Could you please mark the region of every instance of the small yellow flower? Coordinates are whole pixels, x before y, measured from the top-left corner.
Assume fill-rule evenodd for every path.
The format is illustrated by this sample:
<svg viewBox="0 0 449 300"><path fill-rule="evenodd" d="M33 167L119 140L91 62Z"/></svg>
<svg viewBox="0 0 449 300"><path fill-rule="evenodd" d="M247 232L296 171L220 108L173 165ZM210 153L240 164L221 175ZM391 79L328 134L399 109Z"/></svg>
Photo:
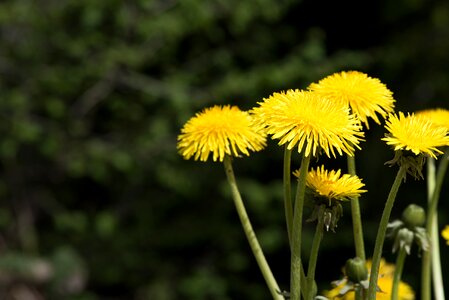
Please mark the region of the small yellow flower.
<svg viewBox="0 0 449 300"><path fill-rule="evenodd" d="M425 118L417 116L413 114L405 116L402 112L399 112L399 117L393 114L390 114L385 126L389 133L385 138L381 138L389 145L393 146L395 151L400 150L407 150L412 151L415 155L422 154L426 154L436 159L436 154L440 154L443 152L436 147L440 147L449 145L449 141L448 130L443 127L435 127L432 122Z"/></svg>
<svg viewBox="0 0 449 300"><path fill-rule="evenodd" d="M448 225L442 230L441 234L444 239L446 239L447 245L449 245L449 225Z"/></svg>
<svg viewBox="0 0 449 300"><path fill-rule="evenodd" d="M359 197L361 193L367 192L361 189L364 185L357 176L347 174L341 175L341 170L335 171L333 170L329 171L324 169L324 164L319 168L309 171L306 180L306 185L316 193L319 197L324 197L330 200L348 200L352 197ZM294 172L294 176L299 176L299 170Z"/></svg>
<svg viewBox="0 0 449 300"><path fill-rule="evenodd" d="M438 108L434 109L423 110L416 113L416 116L420 116L426 118L428 118L431 122L435 124L435 125L442 126L449 130L449 110Z"/></svg>
<svg viewBox="0 0 449 300"><path fill-rule="evenodd" d="M363 123L369 128L368 118L372 118L377 124L380 124L377 113L384 118L390 113L393 112L395 99L394 101L392 93L379 79L370 77L362 72L355 71L342 72L333 74L321 80L317 83L312 83L309 87L309 89L333 101L340 102L350 106L352 110Z"/></svg>
<svg viewBox="0 0 449 300"><path fill-rule="evenodd" d="M185 159L189 159L193 156L195 160L206 161L211 153L214 161L223 161L225 155L237 156L241 153L249 156L249 150L254 151L262 150L266 144L266 136L254 128L252 118L247 112L241 111L238 107L229 105L224 107L216 106L205 109L193 117L184 125L178 138L178 142L177 147L180 153Z"/></svg>
<svg viewBox="0 0 449 300"><path fill-rule="evenodd" d="M394 265L386 263L382 258L380 266L378 280L377 284L380 289L376 294L376 300L391 300L391 292L393 283ZM353 290L342 295L339 294L342 289L347 283L345 280L331 290L324 292L324 296L330 299L341 300L355 300L355 295ZM415 300L414 290L407 284L401 281L399 284L398 295L398 300ZM371 261L367 261L367 267L369 271L371 268Z"/></svg>
<svg viewBox="0 0 449 300"><path fill-rule="evenodd" d="M321 148L329 158L331 154L335 157L335 150L340 156L344 152L349 155L353 155L354 147L360 148L358 145L364 134L360 131L361 127L359 122L355 115L350 114L349 109L342 105L338 105L312 92L297 90L288 90L287 92L275 93L261 103L259 107L254 108L252 111L258 125L266 130L268 134L271 134L273 139L280 139L279 145L287 144L288 149L298 146L298 152L303 152L305 156L315 156Z"/></svg>

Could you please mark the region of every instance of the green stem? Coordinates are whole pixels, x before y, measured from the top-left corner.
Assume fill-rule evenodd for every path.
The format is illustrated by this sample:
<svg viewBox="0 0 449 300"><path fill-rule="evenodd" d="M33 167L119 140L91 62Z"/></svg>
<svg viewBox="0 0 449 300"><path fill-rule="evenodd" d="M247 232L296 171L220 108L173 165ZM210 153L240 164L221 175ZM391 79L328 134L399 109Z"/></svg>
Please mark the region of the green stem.
<svg viewBox="0 0 449 300"><path fill-rule="evenodd" d="M370 275L369 286L367 295L369 300L375 300L376 296L378 274L384 240L389 219L392 209L397 193L402 181L406 174L406 168L402 166L399 169L395 179L388 196L382 215L377 234L376 238L374 251L372 261L372 265Z"/></svg>
<svg viewBox="0 0 449 300"><path fill-rule="evenodd" d="M432 228L437 226L437 210L439 197L443 181L448 165L449 151L446 150L441 160L437 173L433 191L428 191L429 198L426 227L426 231L431 238L430 241L430 251L424 251L422 259L421 288L421 300L431 300L431 262L433 262L434 285L435 299L444 299L444 286L442 280L442 275L439 257L438 232L432 234ZM432 188L432 183L430 183L428 187Z"/></svg>
<svg viewBox="0 0 449 300"><path fill-rule="evenodd" d="M355 300L363 300L364 298L364 291L363 286L359 284L355 291Z"/></svg>
<svg viewBox="0 0 449 300"><path fill-rule="evenodd" d="M442 186L449 162L449 150L447 147L439 165L437 175L435 188L431 203L429 208L432 210L432 215L429 216L430 220L427 225L431 227L430 231L431 241L431 250L433 282L434 296L436 300L445 300L444 289L444 285L442 275L441 263L440 256L438 224L438 210L437 212L439 198L441 191Z"/></svg>
<svg viewBox="0 0 449 300"><path fill-rule="evenodd" d="M307 295L306 300L312 300L314 296L313 294L314 290L313 287L316 267L319 249L320 243L322 239L323 233L323 218L319 215L314 237L313 239L312 246L310 254L308 269L307 278L307 287L308 291Z"/></svg>
<svg viewBox="0 0 449 300"><path fill-rule="evenodd" d="M445 300L443 279L441 266L441 262L439 241L438 218L436 214L433 220L430 238L432 245L431 249L432 253L431 257L432 263L433 288L435 296L435 300Z"/></svg>
<svg viewBox="0 0 449 300"><path fill-rule="evenodd" d="M266 260L262 250L252 227L239 191L235 178L230 157L225 155L224 161L224 165L229 185L230 185L233 199L238 214L244 231L256 260L264 278L273 298L277 300L282 300L285 298L280 294L280 290L278 285Z"/></svg>
<svg viewBox="0 0 449 300"><path fill-rule="evenodd" d="M430 299L431 295L431 271L432 267L431 262L434 258L432 254L424 252L422 257L421 280L421 297L424 299ZM432 201L433 196L435 192L436 179L435 172L436 174L435 161L433 158L429 158L427 164L427 195L428 199L427 220L429 219L430 211L430 204ZM433 248L434 240L433 235L429 235L430 240L431 248ZM429 251L433 251L433 249L429 249Z"/></svg>
<svg viewBox="0 0 449 300"><path fill-rule="evenodd" d="M291 149L290 151L286 145L285 147L284 155L283 174L284 200L285 212L287 226L287 230L289 242L291 245L291 233L293 218L293 208L291 194Z"/></svg>
<svg viewBox="0 0 449 300"><path fill-rule="evenodd" d="M307 280L302 263L301 261L300 270L300 277L301 293L304 299L306 298L307 294L308 287L307 286Z"/></svg>
<svg viewBox="0 0 449 300"><path fill-rule="evenodd" d="M397 258L396 263L393 280L393 284L391 294L391 300L398 300L399 283L400 283L401 278L404 264L407 253L405 249L405 247L401 247L398 254Z"/></svg>
<svg viewBox="0 0 449 300"><path fill-rule="evenodd" d="M362 225L360 208L359 201L359 197L351 197L351 210L353 225L353 231L356 254L357 258L358 257L365 261L366 260L365 253L363 234L363 230ZM353 156L347 156L348 171L350 175L356 175L355 160Z"/></svg>
<svg viewBox="0 0 449 300"><path fill-rule="evenodd" d="M291 234L293 219L293 208L291 192L291 155L292 151L285 146L284 156L283 173L284 200L285 211L287 228L289 243L291 247ZM304 269L301 262L300 272L301 280L301 293L305 299L307 289L306 284L306 279Z"/></svg>
<svg viewBox="0 0 449 300"><path fill-rule="evenodd" d="M302 266L301 255L302 223L304 199L305 195L306 179L311 156L303 156L298 181L298 185L296 193L295 206L293 219L291 255L291 271L290 275L291 297L292 300L300 300L301 290L301 270Z"/></svg>

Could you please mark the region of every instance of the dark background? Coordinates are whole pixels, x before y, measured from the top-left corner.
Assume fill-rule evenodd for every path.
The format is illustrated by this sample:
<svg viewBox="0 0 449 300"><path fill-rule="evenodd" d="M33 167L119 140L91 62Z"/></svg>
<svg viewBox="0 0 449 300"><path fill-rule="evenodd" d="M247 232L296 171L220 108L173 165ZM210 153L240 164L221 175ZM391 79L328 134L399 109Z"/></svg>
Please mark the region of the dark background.
<svg viewBox="0 0 449 300"><path fill-rule="evenodd" d="M380 79L394 94L397 110L407 112L436 107L449 108L449 3L445 1L406 0L392 1L366 1L182 0L127 1L109 0L17 0L0 2L0 294L18 299L24 295L40 299L268 299L269 295L246 241L233 206L221 163L184 161L176 150L176 139L183 124L202 108L218 104L232 104L248 110L273 92L291 88L305 88L312 82L341 70L358 70ZM271 140L267 149L250 157L235 160L235 171L255 229L281 287L288 290L289 262L282 198L282 150ZM361 199L367 254L371 255L375 236L382 209L396 170L384 165L394 154L380 139L386 130L372 122L356 158L358 171L369 191ZM345 261L354 255L349 208L346 204L345 214L336 233L325 233L319 258L317 276L320 290L329 288L331 281L339 278ZM426 204L425 182L409 179L401 188L393 214L396 219L408 203ZM406 262L403 278L419 291L420 261L415 247ZM440 200L440 227L449 223L447 179ZM305 227L304 256L308 254L313 226L309 223ZM345 167L344 158L319 161L331 167ZM391 242L386 241L384 256L392 263ZM448 262L449 249L442 243L442 261ZM292 163L297 168L299 157L295 155Z"/></svg>

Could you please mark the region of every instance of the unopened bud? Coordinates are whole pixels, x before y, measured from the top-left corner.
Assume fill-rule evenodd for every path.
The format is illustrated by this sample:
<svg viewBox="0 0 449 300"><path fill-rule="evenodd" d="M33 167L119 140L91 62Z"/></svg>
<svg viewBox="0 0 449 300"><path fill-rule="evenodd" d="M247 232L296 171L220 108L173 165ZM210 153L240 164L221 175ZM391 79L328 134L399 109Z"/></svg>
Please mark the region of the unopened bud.
<svg viewBox="0 0 449 300"><path fill-rule="evenodd" d="M411 204L407 206L407 207L403 212L402 216L402 220L405 224L406 226L410 228L419 227L423 226L425 223L426 215L425 210L421 207L417 205L413 204Z"/></svg>
<svg viewBox="0 0 449 300"><path fill-rule="evenodd" d="M364 280L368 279L368 270L365 263L361 258L357 257L352 259L348 259L345 265L345 272L349 280L355 283L359 283Z"/></svg>

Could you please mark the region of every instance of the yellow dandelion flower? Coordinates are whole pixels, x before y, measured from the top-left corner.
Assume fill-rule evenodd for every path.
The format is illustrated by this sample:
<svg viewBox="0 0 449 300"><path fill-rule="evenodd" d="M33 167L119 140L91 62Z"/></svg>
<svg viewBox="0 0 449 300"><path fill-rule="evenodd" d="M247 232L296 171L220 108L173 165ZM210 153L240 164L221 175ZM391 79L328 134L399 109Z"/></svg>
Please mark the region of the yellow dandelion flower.
<svg viewBox="0 0 449 300"><path fill-rule="evenodd" d="M394 270L395 266L387 263L382 258L380 266L378 280L377 284L380 289L376 294L376 300L391 300L391 292L393 284L393 278ZM354 291L347 292L346 294L340 296L340 292L348 282L343 281L342 282L332 289L332 290L324 292L324 296L330 299L347 300L355 300L355 295ZM398 300L415 300L415 295L413 289L407 284L401 281L399 284L398 295ZM371 268L371 261L367 261L366 265L369 271Z"/></svg>
<svg viewBox="0 0 449 300"><path fill-rule="evenodd" d="M436 125L446 127L449 131L449 110L439 108L433 109L423 110L418 112L414 115L422 117L427 118L433 123Z"/></svg>
<svg viewBox="0 0 449 300"><path fill-rule="evenodd" d="M442 230L441 234L444 239L446 239L447 245L449 245L449 225L448 225Z"/></svg>
<svg viewBox="0 0 449 300"><path fill-rule="evenodd" d="M367 191L361 189L364 185L358 177L354 175L346 174L341 175L341 170L336 171L334 170L329 171L324 169L324 164L320 168L309 170L306 180L306 185L315 192L318 196L328 198L329 200L333 199L338 200L348 200L352 197L358 197L362 193ZM299 176L299 170L294 172L294 176Z"/></svg>
<svg viewBox="0 0 449 300"><path fill-rule="evenodd" d="M354 71L341 72L333 74L321 80L317 83L312 83L309 87L309 89L331 100L343 103L350 106L352 110L363 123L369 128L368 118L372 118L377 124L381 124L377 115L378 114L384 118L391 112L393 112L395 99L394 101L392 92L379 79L370 77L362 72Z"/></svg>
<svg viewBox="0 0 449 300"><path fill-rule="evenodd" d="M195 160L206 161L211 153L214 161L223 161L225 155L237 156L241 153L249 156L249 150L254 151L262 150L266 144L266 136L254 128L252 118L248 112L241 111L238 107L229 105L224 107L216 106L205 109L193 117L184 125L178 138L178 142L177 147L180 153L185 159L189 159L193 156Z"/></svg>
<svg viewBox="0 0 449 300"><path fill-rule="evenodd" d="M385 126L389 133L385 138L381 138L389 145L394 146L394 150L407 150L412 151L415 155L422 154L426 154L436 159L436 154L440 154L443 152L436 147L440 147L449 145L449 141L448 130L443 127L435 127L432 122L425 118L417 116L413 114L405 116L402 112L399 112L399 117L393 114L390 114Z"/></svg>
<svg viewBox="0 0 449 300"><path fill-rule="evenodd" d="M377 300L391 300L391 292L393 284L393 277L379 277L378 281L378 285L381 290L377 292L376 297ZM351 291L342 296L339 295L340 290L344 287L345 283L344 282L331 290L324 293L325 296L330 299L347 300L355 300L355 295L354 291ZM401 281L399 284L398 293L398 300L415 300L415 295L413 289L407 284Z"/></svg>
<svg viewBox="0 0 449 300"><path fill-rule="evenodd" d="M387 263L385 259L383 258L382 257L379 266L379 271L378 273L379 277L392 276L394 275L395 267L395 265L393 264ZM372 265L372 261L367 259L366 264L368 270L371 270Z"/></svg>
<svg viewBox="0 0 449 300"><path fill-rule="evenodd" d="M304 152L304 156L315 155L320 148L330 157L331 153L335 158L335 150L340 156L344 152L349 155L353 155L354 147L360 148L358 145L364 134L361 130L361 126L356 116L350 113L348 108L341 105L336 105L330 101L312 92L297 90L287 90L289 91L274 94L264 100L260 105L252 110L256 123L275 139L280 139L279 145L287 144L288 149L298 146L298 152Z"/></svg>

